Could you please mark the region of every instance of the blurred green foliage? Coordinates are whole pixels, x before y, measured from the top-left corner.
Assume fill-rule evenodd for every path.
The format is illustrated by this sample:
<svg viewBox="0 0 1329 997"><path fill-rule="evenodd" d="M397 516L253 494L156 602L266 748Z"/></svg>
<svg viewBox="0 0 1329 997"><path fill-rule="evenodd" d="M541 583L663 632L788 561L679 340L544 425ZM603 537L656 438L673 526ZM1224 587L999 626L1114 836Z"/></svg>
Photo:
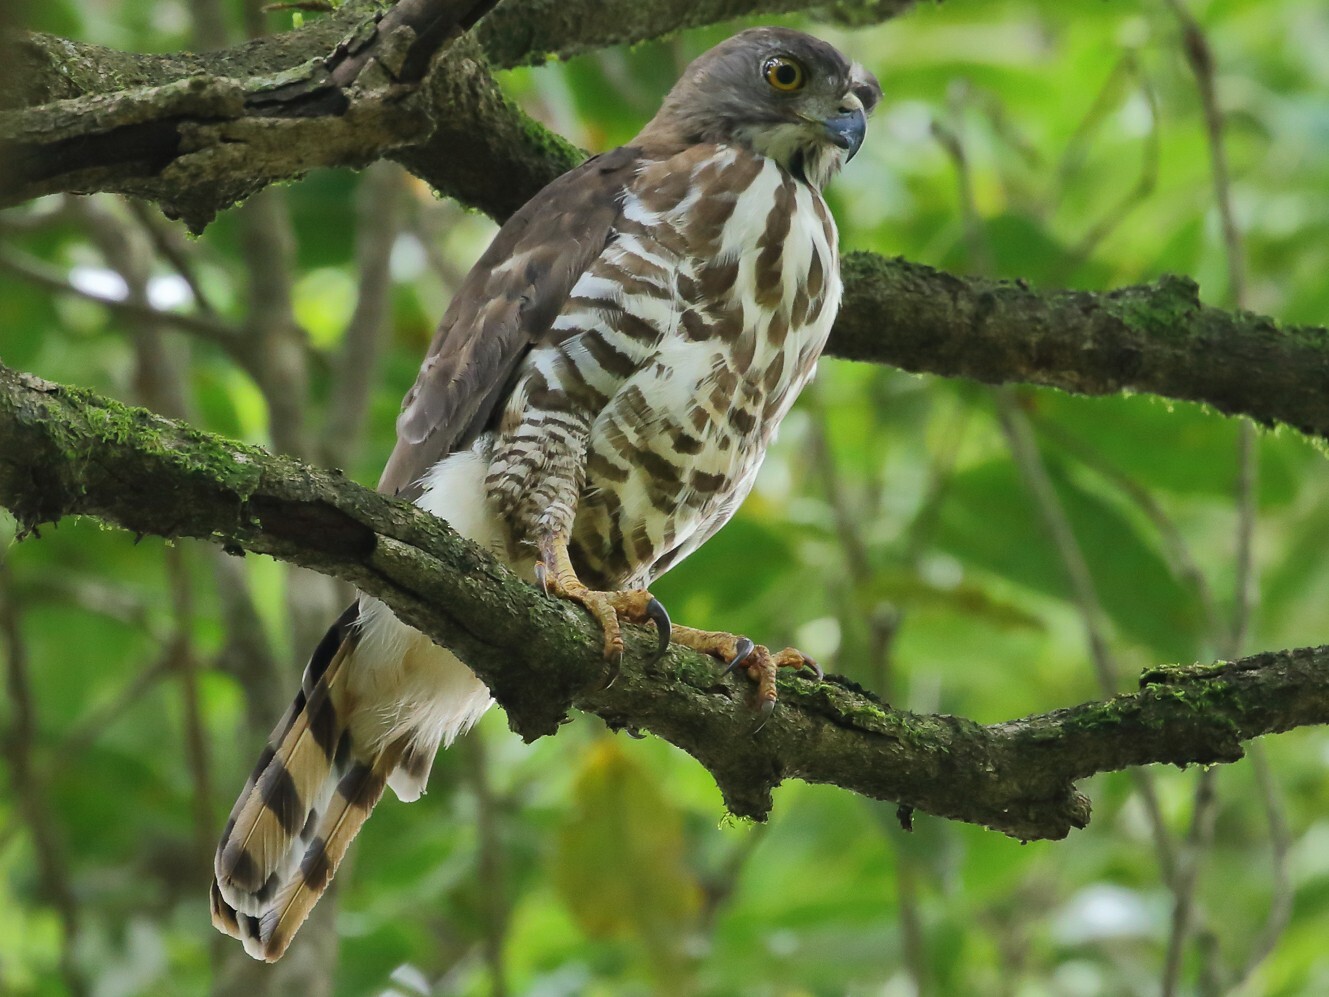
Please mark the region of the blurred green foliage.
<svg viewBox="0 0 1329 997"><path fill-rule="evenodd" d="M339 878L335 993L588 994L1118 994L1159 992L1174 902L1156 839L1185 854L1200 772L1149 771L1160 831L1133 774L1093 778L1094 823L1064 842L1020 845L990 832L919 816L907 836L890 806L795 781L781 788L768 826L729 822L706 772L666 744L615 737L585 717L530 747L516 742L496 712L436 766L430 794L417 805L382 804ZM223 609L226 570L210 552L66 521L19 545L5 543L3 660L31 686L0 701L6 764L0 771L0 993L47 996L81 984L94 995L207 993L234 952L207 924L210 848L281 703L259 689L293 690L306 635L291 633L289 604L313 583L251 558L237 565L259 614L246 632ZM1022 469L1013 462L990 391L825 360L816 386L786 423L753 497L730 526L655 588L678 620L792 643L901 706L999 721L1099 697L1083 616ZM991 1L922 6L888 25L850 30L795 17L878 72L886 93L863 152L830 193L845 246L1050 286L1105 288L1179 272L1196 277L1208 302L1232 306L1200 102L1166 3ZM1238 425L1197 407L1138 397L1092 400L1024 389L1014 396L1090 569L1121 691L1144 666L1224 654L1236 579ZM1214 51L1252 308L1291 322L1329 323L1329 10L1321 0L1198 0L1191 5ZM1329 992L1329 735L1302 729L1263 743L1263 761L1216 771L1212 842L1200 853L1192 941L1184 948L1180 993L1223 992L1260 951L1270 912L1287 904L1291 917L1245 992L1288 995ZM1320 448L1285 430L1259 434L1254 614L1241 651L1319 643L1329 638L1329 474ZM337 458L369 484L393 442L393 416L454 284L494 230L399 176L392 195L407 207L393 250L386 344L361 447ZM324 172L269 192L291 223L293 316L309 339L308 419L315 431L328 417L338 347L358 292L356 204L368 177ZM689 58L736 28L729 25L501 77L533 115L590 150L630 139ZM143 402L141 333L118 311L0 274L0 357L35 374ZM111 197L51 199L0 215L6 244L100 294L122 263L95 234L109 225L151 245L144 222ZM220 347L160 327L164 351L180 362L189 417L206 428L271 445L268 396ZM56 1L28 8L34 26L121 48L165 52L189 46L190 4ZM243 207L179 247L215 316L238 328L251 321ZM170 261L153 251L149 291L172 309L197 310Z"/></svg>

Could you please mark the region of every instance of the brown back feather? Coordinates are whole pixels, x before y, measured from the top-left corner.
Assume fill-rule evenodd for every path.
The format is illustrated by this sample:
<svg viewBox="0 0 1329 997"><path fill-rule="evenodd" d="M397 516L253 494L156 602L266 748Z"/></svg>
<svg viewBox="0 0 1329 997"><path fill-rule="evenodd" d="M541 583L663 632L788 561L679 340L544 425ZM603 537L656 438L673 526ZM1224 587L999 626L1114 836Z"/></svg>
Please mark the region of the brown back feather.
<svg viewBox="0 0 1329 997"><path fill-rule="evenodd" d="M380 480L380 491L417 498L416 482L443 456L465 447L483 430L516 365L533 344L544 339L577 280L604 249L620 211L622 196L643 154L639 148L623 147L593 158L551 183L508 220L463 282L443 318L398 421L398 441Z"/></svg>

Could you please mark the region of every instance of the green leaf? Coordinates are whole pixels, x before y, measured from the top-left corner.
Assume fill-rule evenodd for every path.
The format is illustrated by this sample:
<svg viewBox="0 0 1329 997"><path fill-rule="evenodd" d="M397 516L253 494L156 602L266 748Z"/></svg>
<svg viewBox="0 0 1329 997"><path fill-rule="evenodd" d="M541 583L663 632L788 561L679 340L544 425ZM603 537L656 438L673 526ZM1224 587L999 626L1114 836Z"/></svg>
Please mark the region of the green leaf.
<svg viewBox="0 0 1329 997"><path fill-rule="evenodd" d="M1196 653L1196 631L1200 616L1197 598L1174 578L1170 568L1153 544L1142 537L1135 521L1101 498L1068 479L1055 461L1047 467L1092 575L1101 604L1123 635L1152 647L1167 660L1189 659ZM956 474L940 516L936 544L970 566L993 572L1032 589L1073 601L1073 593L1063 563L1032 498L1010 461L997 459Z"/></svg>
<svg viewBox="0 0 1329 997"><path fill-rule="evenodd" d="M1054 443L1068 437L1074 444L1068 451L1078 456L1087 449L1094 465L1101 462L1143 486L1152 486L1180 494L1212 496L1231 500L1235 492L1237 472L1237 420L1221 418L1197 405L1166 401L1146 396L1085 399L1055 392L1039 392L1035 397L1040 421L1051 428L1048 435ZM1290 434L1261 437L1258 497L1261 507L1286 504L1297 495L1299 466L1315 451L1304 441Z"/></svg>

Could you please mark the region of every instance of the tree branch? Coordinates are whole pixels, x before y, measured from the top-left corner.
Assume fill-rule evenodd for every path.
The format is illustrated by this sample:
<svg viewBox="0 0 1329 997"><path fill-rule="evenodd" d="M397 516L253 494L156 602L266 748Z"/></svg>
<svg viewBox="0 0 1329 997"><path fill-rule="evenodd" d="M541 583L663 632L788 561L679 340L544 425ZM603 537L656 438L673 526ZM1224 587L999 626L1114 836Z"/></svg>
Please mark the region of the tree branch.
<svg viewBox="0 0 1329 997"><path fill-rule="evenodd" d="M780 705L763 728L748 708L747 683L722 676L712 660L677 647L652 670L639 665L651 641L633 633L620 679L606 689L601 639L585 615L567 603L547 599L428 513L326 472L71 388L0 367L0 501L30 528L70 515L90 515L140 534L208 539L233 553L263 553L344 579L385 600L402 618L460 654L490 686L516 731L528 740L554 732L570 707L598 714L612 727L651 731L691 753L713 774L733 812L763 819L771 805L771 789L787 778L826 783L949 818L981 824L1023 839L1058 838L1088 822L1089 805L1073 783L1093 773L1152 763L1210 763L1237 759L1247 738L1329 720L1329 647L1271 652L1213 666L1163 667L1148 672L1136 694L988 726L951 716L921 716L891 709L845 680L783 679Z"/></svg>
<svg viewBox="0 0 1329 997"><path fill-rule="evenodd" d="M0 109L0 156L0 207L54 192L114 191L150 199L198 232L219 212L274 181L295 177L319 166L361 166L391 154L436 188L500 218L512 213L536 191L584 158L578 150L530 120L505 98L489 76L487 57L500 67L540 61L556 52L565 57L597 46L635 42L722 19L805 8L808 0L714 0L606 7L602 0L511 0L486 20L476 39L451 51L459 37L493 7L498 0L352 0L332 14L300 29L217 52L146 55L124 53L38 33L0 40ZM874 0L840 7L865 10L858 19L883 20L911 6L914 0Z"/></svg>
<svg viewBox="0 0 1329 997"><path fill-rule="evenodd" d="M1329 437L1329 328L1280 326L1274 319L1245 311L1227 311L1202 304L1196 284L1186 277L1164 276L1154 283L1101 292L1032 290L1026 283L957 276L906 261L861 252L849 254L842 265L846 294L826 352L832 356L894 365L909 371L968 378L990 384L1024 382L1088 395L1145 392L1173 399L1205 403L1228 415L1246 415L1265 425L1282 423L1314 436Z"/></svg>
<svg viewBox="0 0 1329 997"><path fill-rule="evenodd" d="M654 0L650 3L625 4L614 0L506 0L477 26L476 33L491 64L505 69L520 65L538 65L552 58L566 59L596 49L651 40L684 30L741 17L784 14L813 8L820 16L863 24L885 21L910 9L916 0L860 0L848 3L815 4L807 0Z"/></svg>
<svg viewBox="0 0 1329 997"><path fill-rule="evenodd" d="M45 193L108 190L148 198L198 232L221 210L276 180L291 178L319 166L363 166L432 132L434 120L458 110L465 121L467 108L432 105L433 89L421 85L428 78L453 71L446 59L437 59L497 0L402 0L384 9L370 0L359 0L303 30L213 53L153 57L121 53L35 33L6 43L15 64L29 67L35 79L18 88L19 109L0 112L0 205L19 203Z"/></svg>

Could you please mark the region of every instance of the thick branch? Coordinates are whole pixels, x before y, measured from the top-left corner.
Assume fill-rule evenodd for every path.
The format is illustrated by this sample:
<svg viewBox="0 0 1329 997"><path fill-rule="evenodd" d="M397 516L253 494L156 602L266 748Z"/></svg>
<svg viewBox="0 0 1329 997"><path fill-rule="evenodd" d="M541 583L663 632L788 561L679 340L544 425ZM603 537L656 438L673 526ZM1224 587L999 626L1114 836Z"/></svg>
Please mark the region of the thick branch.
<svg viewBox="0 0 1329 997"><path fill-rule="evenodd" d="M121 53L39 34L5 42L13 64L30 68L33 79L15 90L26 105L0 114L0 206L55 192L116 191L151 199L198 231L219 211L276 180L297 176L317 166L361 166L431 133L434 119L456 109L432 105L426 78L451 71L446 59L437 59L497 0L401 0L384 10L370 0L360 0L304 30L219 52L152 57Z"/></svg>
<svg viewBox="0 0 1329 997"><path fill-rule="evenodd" d="M741 17L784 14L814 7L821 14L859 24L887 20L908 10L916 0L860 0L838 4L813 4L806 0L653 0L649 3L623 3L618 0L506 0L477 27L477 34L492 65L507 68L521 64L538 65L552 57L566 59L598 48L637 43L689 29Z"/></svg>
<svg viewBox="0 0 1329 997"><path fill-rule="evenodd" d="M582 158L565 141L534 124L502 95L488 75L487 57L506 67L610 44L638 42L685 28L750 14L782 12L807 6L806 0L750 0L607 5L600 0L511 0L494 13L467 52L447 52L459 35L494 6L495 0L353 0L331 15L298 30L210 54L150 55L123 53L38 33L0 41L0 109L0 155L0 207L51 192L117 191L151 200L198 232L220 211L274 181L295 177L319 166L360 166L391 154L444 193L503 218L550 180ZM869 19L885 19L909 7L913 0L872 0L842 5Z"/></svg>
<svg viewBox="0 0 1329 997"><path fill-rule="evenodd" d="M1283 423L1315 436L1329 437L1329 330L1317 327L1283 327L1271 318L1247 312L1229 312L1202 304L1193 280L1167 275L1155 283L1103 292L1035 291L1023 283L960 277L898 259L890 260L868 253L853 253L843 263L846 295L827 351L834 356L894 365L910 371L969 378L991 384L1025 382L1093 396L1131 391L1208 404L1229 415L1246 415L1265 425Z"/></svg>
<svg viewBox="0 0 1329 997"><path fill-rule="evenodd" d="M781 702L770 722L758 730L744 682L721 677L713 661L677 647L653 670L638 665L650 641L634 635L620 679L606 690L600 636L578 609L545 598L443 524L418 509L325 472L70 388L0 367L0 501L30 527L74 514L90 515L140 534L207 539L230 551L264 553L340 577L384 599L401 617L461 654L491 687L515 730L529 739L553 732L570 706L598 714L614 727L649 730L690 752L713 774L733 812L761 818L769 811L771 789L787 777L827 783L938 815L978 823L1024 839L1061 837L1088 821L1089 805L1073 782L1095 772L1154 762L1209 763L1240 758L1242 740L1329 719L1329 648L1274 652L1211 667L1163 668L1145 675L1139 693L990 726L950 716L921 716L891 709L849 683L791 678L781 682Z"/></svg>

